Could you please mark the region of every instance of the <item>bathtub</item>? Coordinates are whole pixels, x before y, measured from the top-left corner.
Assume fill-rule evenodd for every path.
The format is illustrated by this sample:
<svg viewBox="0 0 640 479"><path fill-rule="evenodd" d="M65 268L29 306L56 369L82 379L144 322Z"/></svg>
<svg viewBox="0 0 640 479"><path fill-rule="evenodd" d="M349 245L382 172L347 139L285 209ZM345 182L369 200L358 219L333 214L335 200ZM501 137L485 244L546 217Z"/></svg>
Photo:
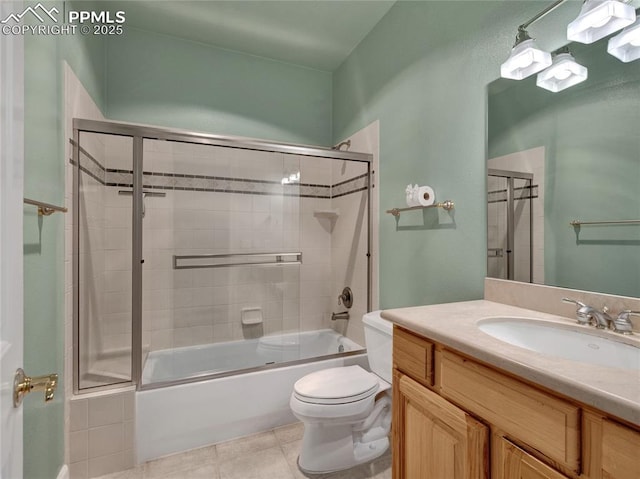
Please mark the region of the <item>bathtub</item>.
<svg viewBox="0 0 640 479"><path fill-rule="evenodd" d="M360 345L331 330L323 330L267 336L263 338L149 352L143 371L143 385L176 380L190 377L220 373L223 377L136 392L136 460L140 463L159 457L259 432L297 421L289 409L289 399L294 383L306 374L322 369L356 364L368 368L365 351ZM250 372L228 375L230 371L249 369ZM265 365L266 369L254 370ZM341 353L350 355L336 356Z"/></svg>

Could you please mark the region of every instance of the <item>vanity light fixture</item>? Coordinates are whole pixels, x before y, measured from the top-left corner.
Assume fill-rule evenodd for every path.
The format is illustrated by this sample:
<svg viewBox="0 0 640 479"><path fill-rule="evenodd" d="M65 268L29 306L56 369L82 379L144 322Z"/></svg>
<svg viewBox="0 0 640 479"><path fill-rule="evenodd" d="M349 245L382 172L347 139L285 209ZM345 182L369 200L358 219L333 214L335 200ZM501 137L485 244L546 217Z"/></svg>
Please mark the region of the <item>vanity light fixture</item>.
<svg viewBox="0 0 640 479"><path fill-rule="evenodd" d="M636 60L640 58L640 16L639 16L634 23L626 28L620 33L609 40L607 49L608 53L614 56L623 62L627 63Z"/></svg>
<svg viewBox="0 0 640 479"><path fill-rule="evenodd" d="M582 82L586 80L588 75L588 71L586 67L577 63L567 47L560 49L553 57L553 62L551 66L538 74L536 84L540 87L553 92L558 92Z"/></svg>
<svg viewBox="0 0 640 479"><path fill-rule="evenodd" d="M552 62L551 54L538 48L535 42L523 28L519 28L515 44L508 59L501 65L501 77L518 80L526 78L550 66Z"/></svg>
<svg viewBox="0 0 640 479"><path fill-rule="evenodd" d="M510 79L521 80L541 71L548 67L552 64L552 58L549 52L539 49L526 30L527 27L543 17L562 4L566 0L557 0L526 22L519 26L515 43L508 58L501 66L501 77Z"/></svg>
<svg viewBox="0 0 640 479"><path fill-rule="evenodd" d="M589 44L594 42L631 24L635 21L636 16L634 7L620 0L585 0L577 18L568 25L567 30L567 36L568 40Z"/></svg>

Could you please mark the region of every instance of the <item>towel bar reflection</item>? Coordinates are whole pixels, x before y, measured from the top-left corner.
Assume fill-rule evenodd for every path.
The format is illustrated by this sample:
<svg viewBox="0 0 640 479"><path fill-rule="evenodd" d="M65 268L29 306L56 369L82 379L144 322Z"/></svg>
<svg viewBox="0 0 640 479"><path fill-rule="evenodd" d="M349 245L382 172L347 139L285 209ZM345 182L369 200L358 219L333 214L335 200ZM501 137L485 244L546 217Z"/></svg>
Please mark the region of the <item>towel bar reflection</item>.
<svg viewBox="0 0 640 479"><path fill-rule="evenodd" d="M582 225L614 225L635 224L640 224L640 220L627 220L605 221L586 221L574 220L570 222L570 226L578 227Z"/></svg>
<svg viewBox="0 0 640 479"><path fill-rule="evenodd" d="M173 269L179 269L210 268L237 266L254 266L287 265L302 264L302 252L294 252L292 253L247 253L225 254L182 255L173 255ZM207 259L211 261L204 264L198 264L197 260ZM195 260L195 263L189 260ZM232 261L235 257L236 261Z"/></svg>
<svg viewBox="0 0 640 479"><path fill-rule="evenodd" d="M30 199L24 197L24 203L38 207L38 216L49 216L55 212L60 212L65 213L69 210L65 207L62 207Z"/></svg>

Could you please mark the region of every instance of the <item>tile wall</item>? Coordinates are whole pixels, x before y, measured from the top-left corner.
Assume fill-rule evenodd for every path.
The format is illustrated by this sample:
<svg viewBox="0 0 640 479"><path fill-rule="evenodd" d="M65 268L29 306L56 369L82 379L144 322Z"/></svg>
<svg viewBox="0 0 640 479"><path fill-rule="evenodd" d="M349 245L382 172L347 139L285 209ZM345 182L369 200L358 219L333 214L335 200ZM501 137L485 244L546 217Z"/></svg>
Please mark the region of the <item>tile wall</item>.
<svg viewBox="0 0 640 479"><path fill-rule="evenodd" d="M367 172L366 164L341 161L334 161L332 171L332 191L331 208L340 214L331 224L331 289L332 295L329 299L330 311L343 311L345 307L337 305L337 296L346 285L353 290L354 303L350 311L350 321L336 321L332 327L359 344L365 345L364 331L362 317L367 311L367 280L368 219L368 192L364 190L366 178L361 177ZM372 269L371 273L372 295L371 302L373 311L378 309L378 239L379 205L378 196L379 190L376 186L376 173L378 169L379 134L379 122L376 121L344 140L350 140L350 151L368 152L373 155L372 171L373 185L371 193L373 211L372 240L370 247Z"/></svg>
<svg viewBox="0 0 640 479"><path fill-rule="evenodd" d="M87 397L78 396L73 399L70 411L68 459L71 479L95 477L131 468L135 465L134 450L135 437L134 426L134 401L135 393L132 387L125 391L105 392Z"/></svg>

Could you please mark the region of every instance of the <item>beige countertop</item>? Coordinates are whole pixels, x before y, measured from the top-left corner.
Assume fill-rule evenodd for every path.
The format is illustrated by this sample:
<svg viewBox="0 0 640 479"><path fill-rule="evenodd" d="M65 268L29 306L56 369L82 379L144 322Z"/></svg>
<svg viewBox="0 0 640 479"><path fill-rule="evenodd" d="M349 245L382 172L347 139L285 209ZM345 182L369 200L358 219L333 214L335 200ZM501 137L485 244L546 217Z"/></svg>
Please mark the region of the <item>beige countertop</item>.
<svg viewBox="0 0 640 479"><path fill-rule="evenodd" d="M580 326L573 319L483 300L386 310L382 311L382 317L398 325L472 357L610 414L640 426L640 369L620 369L600 366L549 356L506 343L480 330L477 325L478 320L491 317L515 317L530 318L559 323L570 328L582 329L595 334L602 333L591 326ZM622 340L640 346L637 333L634 337L624 336ZM601 332L614 340L620 337L614 332Z"/></svg>

